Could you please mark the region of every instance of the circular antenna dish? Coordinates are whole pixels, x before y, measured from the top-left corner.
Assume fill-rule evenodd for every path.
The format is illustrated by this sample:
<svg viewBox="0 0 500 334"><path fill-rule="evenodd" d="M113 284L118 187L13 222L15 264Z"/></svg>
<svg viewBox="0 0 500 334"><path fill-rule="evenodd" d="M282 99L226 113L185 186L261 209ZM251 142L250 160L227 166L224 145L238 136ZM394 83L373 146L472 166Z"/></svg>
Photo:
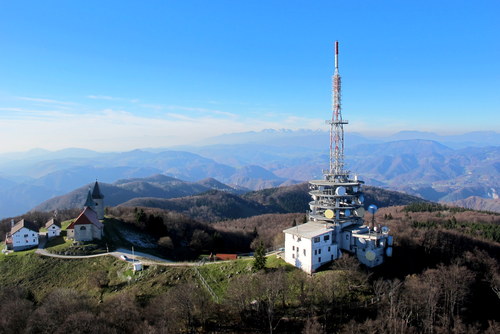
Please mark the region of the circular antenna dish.
<svg viewBox="0 0 500 334"><path fill-rule="evenodd" d="M381 231L383 234L387 234L389 232L389 228L387 226L383 226L381 229Z"/></svg>
<svg viewBox="0 0 500 334"><path fill-rule="evenodd" d="M354 210L354 214L358 217L364 217L365 213L365 209L361 207L359 208L358 208Z"/></svg>
<svg viewBox="0 0 500 334"><path fill-rule="evenodd" d="M364 203L364 196L362 195L360 195L358 199L358 200L360 204Z"/></svg>
<svg viewBox="0 0 500 334"><path fill-rule="evenodd" d="M345 217L347 217L351 216L351 211L348 209L347 208L344 212Z"/></svg>
<svg viewBox="0 0 500 334"><path fill-rule="evenodd" d="M337 187L335 191L336 195L340 196L344 196L346 194L346 190L345 187L341 186Z"/></svg>
<svg viewBox="0 0 500 334"><path fill-rule="evenodd" d="M366 240L363 238L358 238L359 242L362 244L366 244Z"/></svg>
<svg viewBox="0 0 500 334"><path fill-rule="evenodd" d="M331 210L329 209L325 211L324 214L326 218L331 219L334 217L334 212Z"/></svg>
<svg viewBox="0 0 500 334"><path fill-rule="evenodd" d="M366 250L365 256L368 261L372 261L375 260L376 256L376 255L373 251L369 250L367 252Z"/></svg>
<svg viewBox="0 0 500 334"><path fill-rule="evenodd" d="M372 214L373 214L378 210L377 206L376 206L372 204L373 205L371 205L368 207L368 211Z"/></svg>

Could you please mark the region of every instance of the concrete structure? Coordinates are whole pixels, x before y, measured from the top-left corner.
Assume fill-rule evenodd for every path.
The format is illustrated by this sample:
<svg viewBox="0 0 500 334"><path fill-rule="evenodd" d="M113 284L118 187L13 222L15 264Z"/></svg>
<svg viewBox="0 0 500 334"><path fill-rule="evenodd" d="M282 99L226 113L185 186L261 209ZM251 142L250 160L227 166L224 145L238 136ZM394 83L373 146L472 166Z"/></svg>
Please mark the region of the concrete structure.
<svg viewBox="0 0 500 334"><path fill-rule="evenodd" d="M23 219L14 225L12 220L11 231L7 233L5 241L7 248L12 250L17 251L28 249L38 246L39 242L39 237L38 228L32 223Z"/></svg>
<svg viewBox="0 0 500 334"><path fill-rule="evenodd" d="M94 239L101 239L104 233L103 230L103 224L97 219L97 215L95 211L89 206L85 206L84 210L81 213L76 220L69 225L66 230L67 232L67 237L76 241L90 241Z"/></svg>
<svg viewBox="0 0 500 334"><path fill-rule="evenodd" d="M385 227L378 229L364 225L365 208L362 189L363 181L358 180L357 176L351 179L349 171L344 170L344 133L343 126L349 123L342 118L341 107L341 81L338 69L338 42L335 42L335 72L333 78L333 90L332 119L326 122L330 125L330 161L328 170L323 171L324 179L309 181L309 187L312 200L309 204L308 222L285 230L285 261L294 265L309 273L313 273L322 265L341 257L343 251L355 254L360 262L369 267L373 267L381 264L386 256L392 256L392 237L388 235L389 230Z"/></svg>
<svg viewBox="0 0 500 334"><path fill-rule="evenodd" d="M46 233L47 238L51 238L53 237L60 236L61 231L61 227L59 223L57 223L54 219L50 219L45 225L46 230L47 228L47 235Z"/></svg>

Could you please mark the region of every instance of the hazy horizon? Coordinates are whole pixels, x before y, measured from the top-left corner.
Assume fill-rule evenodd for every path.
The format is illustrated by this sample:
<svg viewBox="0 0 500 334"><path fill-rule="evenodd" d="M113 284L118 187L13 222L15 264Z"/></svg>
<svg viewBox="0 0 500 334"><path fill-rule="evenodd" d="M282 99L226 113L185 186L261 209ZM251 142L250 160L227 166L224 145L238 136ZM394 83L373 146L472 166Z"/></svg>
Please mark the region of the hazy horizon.
<svg viewBox="0 0 500 334"><path fill-rule="evenodd" d="M410 3L397 1L355 4L347 1L304 3L210 1L154 1L138 4L128 1L86 2L56 1L50 4L33 1L5 2L0 3L0 28L3 51L0 55L0 153L25 151L38 147L50 150L78 147L99 151L120 151L148 147L166 147L195 144L218 135L267 129L328 129L323 120L331 117L331 76L333 72L333 42L339 39L344 119L350 120L345 131L363 133L372 136L387 136L404 130L456 134L478 131L497 131L500 127L500 102L498 92L500 45L500 24L496 18L500 4L494 1L475 3L451 1Z"/></svg>

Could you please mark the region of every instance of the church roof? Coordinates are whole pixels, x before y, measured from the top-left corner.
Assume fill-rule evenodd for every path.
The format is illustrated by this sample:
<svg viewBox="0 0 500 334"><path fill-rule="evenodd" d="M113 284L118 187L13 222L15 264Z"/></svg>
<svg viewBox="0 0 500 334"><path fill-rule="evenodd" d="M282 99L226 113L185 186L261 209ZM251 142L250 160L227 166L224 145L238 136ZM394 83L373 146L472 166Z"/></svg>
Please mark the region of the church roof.
<svg viewBox="0 0 500 334"><path fill-rule="evenodd" d="M101 193L98 182L96 181L94 185L94 186L92 194L92 198L95 199L103 199L104 197L105 196Z"/></svg>
<svg viewBox="0 0 500 334"><path fill-rule="evenodd" d="M14 225L11 229L11 233L12 235L23 228L23 227L33 231L38 232L38 228L32 223L24 219L22 219Z"/></svg>
<svg viewBox="0 0 500 334"><path fill-rule="evenodd" d="M75 224L76 225L94 225L99 228L103 228L103 224L99 221L97 217L97 213L91 208L87 206L86 206L82 212L80 214L67 228L68 229L74 229Z"/></svg>

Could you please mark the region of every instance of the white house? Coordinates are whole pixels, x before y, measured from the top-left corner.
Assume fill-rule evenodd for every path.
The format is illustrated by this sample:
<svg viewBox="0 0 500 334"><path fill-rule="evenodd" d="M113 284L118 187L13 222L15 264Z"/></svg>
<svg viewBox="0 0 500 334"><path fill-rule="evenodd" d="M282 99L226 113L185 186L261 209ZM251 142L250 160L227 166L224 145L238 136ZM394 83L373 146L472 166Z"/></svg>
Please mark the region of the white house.
<svg viewBox="0 0 500 334"><path fill-rule="evenodd" d="M88 206L86 206L79 216L67 227L67 237L76 241L89 241L95 239L101 239L103 235L103 224L97 219L97 213L93 209Z"/></svg>
<svg viewBox="0 0 500 334"><path fill-rule="evenodd" d="M11 231L7 233L5 242L7 246L7 248L16 251L24 250L38 246L39 240L38 228L32 223L23 219L16 224L12 226Z"/></svg>
<svg viewBox="0 0 500 334"><path fill-rule="evenodd" d="M340 256L340 252L335 241L336 237L332 228L333 224L328 224L316 222L310 222L300 225L284 230L285 236L285 261L297 267L310 274L316 271L319 267L336 259Z"/></svg>
<svg viewBox="0 0 500 334"><path fill-rule="evenodd" d="M55 220L54 219L50 219L45 225L46 230L47 228L47 238L51 238L56 236L60 236L61 231L61 227L59 223L55 222Z"/></svg>

